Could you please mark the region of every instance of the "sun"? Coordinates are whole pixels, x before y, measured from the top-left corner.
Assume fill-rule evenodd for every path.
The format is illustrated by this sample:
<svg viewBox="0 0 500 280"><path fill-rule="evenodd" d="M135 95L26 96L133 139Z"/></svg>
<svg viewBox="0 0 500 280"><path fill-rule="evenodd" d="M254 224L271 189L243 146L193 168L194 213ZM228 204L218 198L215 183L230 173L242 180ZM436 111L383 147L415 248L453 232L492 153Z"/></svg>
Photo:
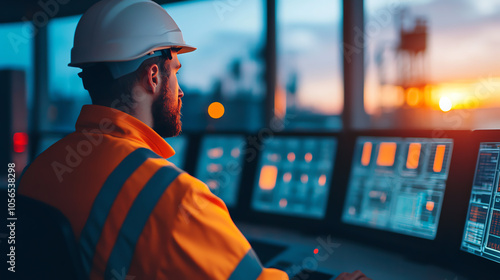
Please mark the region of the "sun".
<svg viewBox="0 0 500 280"><path fill-rule="evenodd" d="M447 112L451 110L453 105L451 99L446 96L442 96L439 101L439 105L440 109L444 112Z"/></svg>

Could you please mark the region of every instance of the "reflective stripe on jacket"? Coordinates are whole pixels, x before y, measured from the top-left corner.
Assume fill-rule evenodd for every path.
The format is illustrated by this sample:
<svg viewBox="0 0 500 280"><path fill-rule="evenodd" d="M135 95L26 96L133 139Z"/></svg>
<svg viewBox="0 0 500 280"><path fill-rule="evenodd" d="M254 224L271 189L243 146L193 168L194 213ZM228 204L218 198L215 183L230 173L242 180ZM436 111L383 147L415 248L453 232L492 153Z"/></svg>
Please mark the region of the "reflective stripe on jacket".
<svg viewBox="0 0 500 280"><path fill-rule="evenodd" d="M20 193L49 204L60 210L70 221L78 243L84 269L90 279L156 279L288 279L287 275L279 270L263 268L248 242L231 220L225 204L209 190L205 184L179 169L166 160L176 152L152 129L134 117L115 109L94 105L86 105L82 109L76 125L76 130L49 148L34 160L22 177L19 188Z"/></svg>

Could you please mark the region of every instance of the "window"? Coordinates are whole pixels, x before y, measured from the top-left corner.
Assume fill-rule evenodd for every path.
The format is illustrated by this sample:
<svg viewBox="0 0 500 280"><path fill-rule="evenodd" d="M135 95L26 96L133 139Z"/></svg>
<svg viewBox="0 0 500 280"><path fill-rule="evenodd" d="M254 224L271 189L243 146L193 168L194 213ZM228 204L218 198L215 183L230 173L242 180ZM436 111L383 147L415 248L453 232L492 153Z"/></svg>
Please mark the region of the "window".
<svg viewBox="0 0 500 280"><path fill-rule="evenodd" d="M500 1L483 1L467 0L455 2L432 0L394 1L365 0L365 11L365 73L364 108L371 118L370 126L378 128L438 128L449 129L500 128L500 121L495 115L500 105L500 49L500 35L497 31L500 27Z"/></svg>
<svg viewBox="0 0 500 280"><path fill-rule="evenodd" d="M306 129L323 130L340 129L342 124L340 115L343 109L343 94L342 43L342 1L318 0L304 2L299 0L277 0L277 85L275 95L275 115L284 120L285 129Z"/></svg>
<svg viewBox="0 0 500 280"><path fill-rule="evenodd" d="M42 129L46 131L73 131L77 119L81 109L82 105L91 103L88 93L83 87L82 81L77 75L81 70L78 68L68 67L70 61L74 35L77 25L81 15L69 17L59 18L51 20L48 25L48 44L49 96L49 107L47 111L47 117L43 119L46 123L42 124Z"/></svg>
<svg viewBox="0 0 500 280"><path fill-rule="evenodd" d="M170 4L163 6L176 22L182 31L185 42L198 48L195 52L180 55L179 59L183 65L178 76L179 83L185 94L183 101L182 118L184 130L235 130L254 131L263 126L265 112L264 51L265 31L264 20L265 16L264 9L265 2L261 0L251 1L193 1ZM209 117L208 108L214 102L220 102L224 107L224 115L217 119Z"/></svg>
<svg viewBox="0 0 500 280"><path fill-rule="evenodd" d="M9 23L9 24L0 24L0 37L3 38L0 42L0 69L9 69L22 70L26 72L27 96L28 108L31 108L33 98L34 86L33 63L34 59L32 46L33 42L33 30L29 23Z"/></svg>
<svg viewBox="0 0 500 280"><path fill-rule="evenodd" d="M266 89L265 80L265 4L263 0L247 1L184 1L163 5L182 30L186 42L198 48L195 52L179 56L183 66L178 76L180 85L184 92L182 116L184 131L224 130L255 131L264 126ZM309 129L336 130L341 128L341 115L343 107L342 49L341 45L342 1L317 0L306 5L297 0L277 1L277 84L275 98L275 115L284 120L286 130ZM71 131L82 105L91 102L77 74L80 69L68 67L74 32L80 16L52 19L48 27L49 73L49 87L50 105L43 130ZM217 102L222 104L224 113L219 119L211 115L208 108Z"/></svg>

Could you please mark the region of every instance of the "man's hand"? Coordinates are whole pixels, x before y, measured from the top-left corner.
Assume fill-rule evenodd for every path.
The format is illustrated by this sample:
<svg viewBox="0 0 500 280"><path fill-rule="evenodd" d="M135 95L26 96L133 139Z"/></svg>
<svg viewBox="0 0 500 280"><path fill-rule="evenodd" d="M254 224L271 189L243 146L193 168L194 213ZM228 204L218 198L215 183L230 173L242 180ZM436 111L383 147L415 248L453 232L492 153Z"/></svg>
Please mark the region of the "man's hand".
<svg viewBox="0 0 500 280"><path fill-rule="evenodd" d="M335 280L372 280L369 278L360 271L358 270L357 270L352 273L349 273L345 272L340 274Z"/></svg>

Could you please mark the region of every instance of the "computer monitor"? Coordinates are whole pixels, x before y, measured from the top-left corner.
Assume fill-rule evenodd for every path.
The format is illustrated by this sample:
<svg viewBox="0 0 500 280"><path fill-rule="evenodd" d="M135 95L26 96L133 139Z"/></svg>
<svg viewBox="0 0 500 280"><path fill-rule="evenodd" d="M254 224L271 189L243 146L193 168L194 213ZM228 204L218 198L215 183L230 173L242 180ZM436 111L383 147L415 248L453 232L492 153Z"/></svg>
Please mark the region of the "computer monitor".
<svg viewBox="0 0 500 280"><path fill-rule="evenodd" d="M500 168L499 162L500 154L500 142L482 142L480 145L469 204L467 217L461 244L461 249L465 251L485 258L500 263L500 186L499 182Z"/></svg>
<svg viewBox="0 0 500 280"><path fill-rule="evenodd" d="M342 218L344 223L384 230L432 240L436 236L438 225L452 153L453 139L407 138L364 137L358 137L356 142L351 171Z"/></svg>
<svg viewBox="0 0 500 280"><path fill-rule="evenodd" d="M261 155L258 165L251 206L254 210L262 212L293 216L298 216L307 218L322 219L325 214L336 152L337 140L332 137L290 136L275 136L264 141Z"/></svg>
<svg viewBox="0 0 500 280"><path fill-rule="evenodd" d="M185 162L185 159L187 151L188 140L186 136L184 136L180 135L175 137L165 138L165 141L174 149L175 153L176 154L169 158L167 160L172 163L176 166L182 169L186 167L184 166Z"/></svg>
<svg viewBox="0 0 500 280"><path fill-rule="evenodd" d="M240 135L207 135L202 140L197 167L195 175L197 178L206 183L212 192L223 200L227 206L231 208L236 206L239 190L243 166L243 153L246 143L245 138Z"/></svg>

